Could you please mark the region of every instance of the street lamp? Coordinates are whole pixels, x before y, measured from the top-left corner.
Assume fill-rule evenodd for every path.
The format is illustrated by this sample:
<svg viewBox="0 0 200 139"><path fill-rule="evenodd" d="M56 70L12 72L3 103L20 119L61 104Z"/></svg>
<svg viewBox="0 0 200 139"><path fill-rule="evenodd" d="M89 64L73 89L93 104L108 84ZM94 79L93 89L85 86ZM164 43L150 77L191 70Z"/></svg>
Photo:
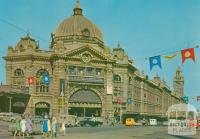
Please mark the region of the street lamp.
<svg viewBox="0 0 200 139"><path fill-rule="evenodd" d="M9 99L9 111L11 114L12 108L11 110L12 106L12 97L8 97Z"/></svg>

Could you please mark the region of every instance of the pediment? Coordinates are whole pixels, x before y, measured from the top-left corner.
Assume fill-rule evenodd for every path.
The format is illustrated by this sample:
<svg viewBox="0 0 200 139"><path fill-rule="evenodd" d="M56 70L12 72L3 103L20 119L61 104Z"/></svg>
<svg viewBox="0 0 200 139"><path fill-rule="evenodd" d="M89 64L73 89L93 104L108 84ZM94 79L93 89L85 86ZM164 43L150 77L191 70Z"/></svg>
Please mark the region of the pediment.
<svg viewBox="0 0 200 139"><path fill-rule="evenodd" d="M63 57L70 58L68 57L72 58L81 59L85 62L89 62L90 60L103 61L112 61L112 59L108 58L106 55L91 47L91 46L86 45L81 47L80 47L64 54L63 53Z"/></svg>

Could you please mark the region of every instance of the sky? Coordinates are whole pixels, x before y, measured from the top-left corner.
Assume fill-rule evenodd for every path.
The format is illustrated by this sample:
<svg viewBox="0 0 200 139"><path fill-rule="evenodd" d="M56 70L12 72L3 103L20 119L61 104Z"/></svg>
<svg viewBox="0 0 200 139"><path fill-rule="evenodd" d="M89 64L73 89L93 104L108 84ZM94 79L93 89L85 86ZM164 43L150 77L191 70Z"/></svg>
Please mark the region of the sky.
<svg viewBox="0 0 200 139"><path fill-rule="evenodd" d="M162 69L155 67L150 72L149 63L144 58L162 54L170 55L177 51L200 45L200 0L80 0L84 15L99 27L103 34L105 46L112 48L117 47L117 43L120 42L120 44L130 58L134 60L134 66L135 66L146 74L152 79L157 73L161 78L161 79L166 81L173 91L173 77L177 68L181 67L184 75L185 81L184 91L185 95L191 97L200 96L200 48L195 49L195 62L188 60L183 64L181 62L181 57L180 53L174 60L166 60L162 59ZM7 46L13 46L14 48L18 41L29 31L32 37L39 41L40 49L48 50L51 39L50 34L55 31L59 24L66 18L70 17L73 13L72 11L76 3L76 0L0 0L0 57L7 55ZM5 62L1 57L0 62L0 80L4 83L6 82ZM190 103L194 104L200 110L200 101L198 102L194 99L190 99Z"/></svg>

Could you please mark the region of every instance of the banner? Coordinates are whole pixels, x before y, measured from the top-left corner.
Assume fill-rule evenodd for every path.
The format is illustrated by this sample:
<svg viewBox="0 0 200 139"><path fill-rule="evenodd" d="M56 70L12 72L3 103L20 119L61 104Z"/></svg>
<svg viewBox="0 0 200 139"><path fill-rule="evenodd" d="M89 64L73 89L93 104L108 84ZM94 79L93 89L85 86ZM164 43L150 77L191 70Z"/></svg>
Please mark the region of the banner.
<svg viewBox="0 0 200 139"><path fill-rule="evenodd" d="M194 48L187 48L189 49L181 50L182 59L182 63L186 62L184 61L188 59L193 59L191 60L195 61L195 57Z"/></svg>
<svg viewBox="0 0 200 139"><path fill-rule="evenodd" d="M172 60L174 58L179 54L177 53L170 55L162 55L162 57L168 60Z"/></svg>
<svg viewBox="0 0 200 139"><path fill-rule="evenodd" d="M161 56L159 55L151 57L149 57L149 59L150 69L151 71L154 66L160 66L158 67L162 68L161 63Z"/></svg>
<svg viewBox="0 0 200 139"><path fill-rule="evenodd" d="M28 77L28 81L29 85L34 85L34 77Z"/></svg>

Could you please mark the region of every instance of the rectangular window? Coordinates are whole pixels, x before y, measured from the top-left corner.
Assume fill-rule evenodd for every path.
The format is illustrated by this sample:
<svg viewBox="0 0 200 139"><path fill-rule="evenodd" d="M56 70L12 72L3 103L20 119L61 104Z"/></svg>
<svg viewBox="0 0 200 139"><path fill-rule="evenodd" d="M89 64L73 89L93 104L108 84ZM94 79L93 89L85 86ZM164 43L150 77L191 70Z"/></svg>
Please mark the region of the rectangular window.
<svg viewBox="0 0 200 139"><path fill-rule="evenodd" d="M93 75L93 68L89 67L88 66L86 70L87 74L88 75Z"/></svg>
<svg viewBox="0 0 200 139"><path fill-rule="evenodd" d="M75 74L75 67L73 66L69 66L68 69L68 73L71 74Z"/></svg>
<svg viewBox="0 0 200 139"><path fill-rule="evenodd" d="M101 73L102 71L102 69L98 68L96 70L96 75L99 76L103 73Z"/></svg>

